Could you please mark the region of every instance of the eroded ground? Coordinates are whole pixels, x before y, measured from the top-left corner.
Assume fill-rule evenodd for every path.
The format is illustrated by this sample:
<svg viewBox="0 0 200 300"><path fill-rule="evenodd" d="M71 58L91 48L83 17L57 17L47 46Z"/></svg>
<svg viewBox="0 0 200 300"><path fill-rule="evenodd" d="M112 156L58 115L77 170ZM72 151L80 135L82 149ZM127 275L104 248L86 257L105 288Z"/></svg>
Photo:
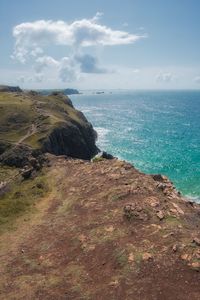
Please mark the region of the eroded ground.
<svg viewBox="0 0 200 300"><path fill-rule="evenodd" d="M198 205L183 201L166 178L148 176L138 172L130 164L117 160L104 160L91 163L78 160L67 160L63 157L57 158L51 156L49 166L44 169L50 188L46 194L36 203L34 212L18 217L15 229L7 230L0 236L0 299L102 299L153 300L162 299L173 300L200 299L200 235L199 230L200 210Z"/></svg>

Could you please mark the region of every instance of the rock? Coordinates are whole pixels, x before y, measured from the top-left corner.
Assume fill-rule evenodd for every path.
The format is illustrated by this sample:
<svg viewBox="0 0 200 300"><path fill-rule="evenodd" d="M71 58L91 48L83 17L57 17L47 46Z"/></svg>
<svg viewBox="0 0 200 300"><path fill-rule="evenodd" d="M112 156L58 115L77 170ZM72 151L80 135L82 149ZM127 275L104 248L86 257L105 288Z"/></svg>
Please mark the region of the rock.
<svg viewBox="0 0 200 300"><path fill-rule="evenodd" d="M188 264L192 269L198 271L199 273L200 269L200 262L198 261L194 262L193 262L189 264Z"/></svg>
<svg viewBox="0 0 200 300"><path fill-rule="evenodd" d="M7 183L6 181L1 181L0 184L0 190L4 189L6 187Z"/></svg>
<svg viewBox="0 0 200 300"><path fill-rule="evenodd" d="M125 205L123 209L124 214L124 218L125 217L129 220L134 216L135 210L135 205L133 204L128 204L126 205Z"/></svg>
<svg viewBox="0 0 200 300"><path fill-rule="evenodd" d="M162 191L164 191L166 188L167 187L166 184L162 183L158 183L160 184L157 184L157 188Z"/></svg>
<svg viewBox="0 0 200 300"><path fill-rule="evenodd" d="M114 231L114 227L112 225L107 227L106 228L105 230L107 230L105 231L110 233Z"/></svg>
<svg viewBox="0 0 200 300"><path fill-rule="evenodd" d="M114 157L110 154L106 153L108 152L102 151L98 153L90 160L93 162L104 159L113 159Z"/></svg>
<svg viewBox="0 0 200 300"><path fill-rule="evenodd" d="M196 237L195 237L192 242L198 246L200 246L200 239Z"/></svg>
<svg viewBox="0 0 200 300"><path fill-rule="evenodd" d="M176 243L174 246L173 244L172 250L173 252L177 252L178 250L178 245Z"/></svg>
<svg viewBox="0 0 200 300"><path fill-rule="evenodd" d="M181 255L181 259L185 261L190 261L192 257L190 254L186 253L185 253Z"/></svg>
<svg viewBox="0 0 200 300"><path fill-rule="evenodd" d="M141 206L134 204L128 204L123 207L124 218L130 221L132 219L145 221L150 218L149 217L146 212Z"/></svg>
<svg viewBox="0 0 200 300"><path fill-rule="evenodd" d="M133 253L131 252L128 257L128 261L131 262L133 262L135 258Z"/></svg>
<svg viewBox="0 0 200 300"><path fill-rule="evenodd" d="M153 197L150 197L146 198L146 201L144 201L152 207L158 207L160 203L159 199L155 197L151 196Z"/></svg>
<svg viewBox="0 0 200 300"><path fill-rule="evenodd" d="M165 216L163 212L162 211L158 211L156 214L159 219L159 220L163 220Z"/></svg>
<svg viewBox="0 0 200 300"><path fill-rule="evenodd" d="M33 168L31 167L27 167L29 166L25 167L25 168L21 170L21 176L25 179L29 179L31 177L33 170Z"/></svg>
<svg viewBox="0 0 200 300"><path fill-rule="evenodd" d="M9 142L5 141L0 141L0 154L1 156L4 152L9 150L11 146Z"/></svg>
<svg viewBox="0 0 200 300"><path fill-rule="evenodd" d="M19 168L24 167L24 166L29 164L29 159L31 155L31 149L28 147L24 145L19 145L4 152L0 157L0 162L11 167L14 166Z"/></svg>
<svg viewBox="0 0 200 300"><path fill-rule="evenodd" d="M164 179L163 175L159 174L155 174L151 176L153 177L152 178L156 181L163 182L164 180Z"/></svg>
<svg viewBox="0 0 200 300"><path fill-rule="evenodd" d="M148 261L153 259L153 255L150 253L144 253L142 256L143 261Z"/></svg>
<svg viewBox="0 0 200 300"><path fill-rule="evenodd" d="M48 152L52 154L59 155L66 155L75 158L79 158L88 160L95 155L98 151L98 149L95 144L96 137L96 133L92 126L89 122L85 121L85 124L82 126L75 122L71 123L66 123L61 124L53 130L50 134L43 142L43 152Z"/></svg>
<svg viewBox="0 0 200 300"><path fill-rule="evenodd" d="M195 257L198 259L200 259L200 249L198 249L195 253Z"/></svg>
<svg viewBox="0 0 200 300"><path fill-rule="evenodd" d="M183 215L184 215L184 213L182 209L175 203L172 203L172 204L178 213L178 214Z"/></svg>

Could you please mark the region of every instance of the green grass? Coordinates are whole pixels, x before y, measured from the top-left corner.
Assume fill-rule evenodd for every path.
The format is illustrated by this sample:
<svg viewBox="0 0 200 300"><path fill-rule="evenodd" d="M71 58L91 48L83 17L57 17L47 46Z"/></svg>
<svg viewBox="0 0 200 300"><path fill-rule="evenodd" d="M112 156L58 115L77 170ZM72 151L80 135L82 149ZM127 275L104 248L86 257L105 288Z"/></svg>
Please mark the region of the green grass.
<svg viewBox="0 0 200 300"><path fill-rule="evenodd" d="M124 250L119 251L121 250L116 250L114 255L115 257L115 259L117 263L121 268L125 267L128 263L128 258L125 250L123 249Z"/></svg>
<svg viewBox="0 0 200 300"><path fill-rule="evenodd" d="M6 141L12 142L16 142L26 134L30 124L31 124L35 116L35 111L33 110L32 103L29 98L23 98L22 96L16 97L12 94L4 93L0 93L0 116L1 114L0 123L0 139Z"/></svg>
<svg viewBox="0 0 200 300"><path fill-rule="evenodd" d="M173 227L174 226L183 225L183 221L174 216L166 216L165 219L165 223L169 224L168 225Z"/></svg>
<svg viewBox="0 0 200 300"><path fill-rule="evenodd" d="M0 182L3 181L8 181L12 178L16 177L19 173L19 172L15 167L1 166L0 167Z"/></svg>
<svg viewBox="0 0 200 300"><path fill-rule="evenodd" d="M92 162L94 163L99 162L104 160L104 158L102 157L95 156L97 157L92 158Z"/></svg>
<svg viewBox="0 0 200 300"><path fill-rule="evenodd" d="M45 176L41 174L34 179L26 180L21 182L18 180L13 183L8 187L10 191L8 191L0 197L0 231L1 231L13 224L17 217L28 211L33 208L33 205L48 192L48 185Z"/></svg>
<svg viewBox="0 0 200 300"><path fill-rule="evenodd" d="M0 142L16 143L28 133L33 123L37 128L37 132L27 138L23 143L35 149L41 148L40 140L46 138L55 128L63 125L68 126L75 124L82 126L86 126L86 123L80 112L66 104L62 98L54 96L44 96L38 95L33 99L29 95L23 94L17 96L13 93L0 93Z"/></svg>

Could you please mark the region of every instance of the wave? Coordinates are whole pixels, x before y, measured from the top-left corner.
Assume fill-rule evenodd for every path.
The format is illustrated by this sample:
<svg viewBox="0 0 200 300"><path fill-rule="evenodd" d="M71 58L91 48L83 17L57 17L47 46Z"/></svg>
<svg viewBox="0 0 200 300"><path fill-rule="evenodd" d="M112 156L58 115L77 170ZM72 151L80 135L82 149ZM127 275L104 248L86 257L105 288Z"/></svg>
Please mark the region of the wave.
<svg viewBox="0 0 200 300"><path fill-rule="evenodd" d="M184 195L185 198L191 201L198 203L200 203L200 196L193 196L189 194L188 195Z"/></svg>
<svg viewBox="0 0 200 300"><path fill-rule="evenodd" d="M110 130L106 128L102 127L95 127L93 128L97 131L98 137L97 143L102 146L106 146L104 145L108 143L107 137L106 139L108 132L109 134Z"/></svg>

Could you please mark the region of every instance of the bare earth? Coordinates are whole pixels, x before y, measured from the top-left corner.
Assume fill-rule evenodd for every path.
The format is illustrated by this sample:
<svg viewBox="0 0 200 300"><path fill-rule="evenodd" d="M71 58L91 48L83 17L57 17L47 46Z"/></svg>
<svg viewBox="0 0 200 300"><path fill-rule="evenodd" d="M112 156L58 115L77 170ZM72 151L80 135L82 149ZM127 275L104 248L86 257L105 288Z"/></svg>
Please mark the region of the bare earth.
<svg viewBox="0 0 200 300"><path fill-rule="evenodd" d="M92 163L79 160L68 160L63 157L56 157L50 156L51 165L45 169L52 191L38 202L36 212L17 220L17 229L7 232L0 236L0 299L68 299L89 299L110 300L114 299L133 300L173 300L200 299L200 207L196 204L187 202L180 197L171 184L166 178L156 178L140 173L129 164L118 160L105 160Z"/></svg>

